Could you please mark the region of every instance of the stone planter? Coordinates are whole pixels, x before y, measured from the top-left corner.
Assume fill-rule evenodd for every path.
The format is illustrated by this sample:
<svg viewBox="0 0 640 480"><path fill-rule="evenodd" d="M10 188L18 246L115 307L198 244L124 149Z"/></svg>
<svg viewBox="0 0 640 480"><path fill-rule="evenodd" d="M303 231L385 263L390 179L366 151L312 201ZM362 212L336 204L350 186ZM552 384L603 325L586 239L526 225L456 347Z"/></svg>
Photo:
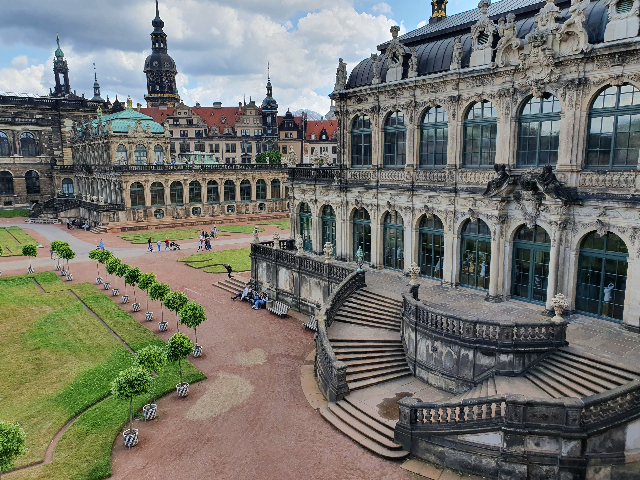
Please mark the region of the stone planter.
<svg viewBox="0 0 640 480"><path fill-rule="evenodd" d="M187 383L180 383L176 385L176 387L178 396L183 398L188 396L189 384Z"/></svg>
<svg viewBox="0 0 640 480"><path fill-rule="evenodd" d="M103 278L101 277L97 277L96 280L96 284L98 285L102 284L103 280Z"/></svg>
<svg viewBox="0 0 640 480"><path fill-rule="evenodd" d="M158 325L159 325L159 331L163 332L167 331L168 325L169 324L165 321L160 321Z"/></svg>
<svg viewBox="0 0 640 480"><path fill-rule="evenodd" d="M138 312L140 309L140 303L134 303L132 304L133 312Z"/></svg>
<svg viewBox="0 0 640 480"><path fill-rule="evenodd" d="M34 273L34 269L30 266L28 269L28 274L32 274Z"/></svg>
<svg viewBox="0 0 640 480"><path fill-rule="evenodd" d="M153 312L146 312L145 315L145 320L148 321L152 321L153 317Z"/></svg>
<svg viewBox="0 0 640 480"><path fill-rule="evenodd" d="M119 295L119 290L118 288L114 288L113 290L112 288L112 296L115 297Z"/></svg>
<svg viewBox="0 0 640 480"><path fill-rule="evenodd" d="M123 295L122 298L122 302L123 304L127 304L129 300L129 296L127 295Z"/></svg>
<svg viewBox="0 0 640 480"><path fill-rule="evenodd" d="M73 274L70 274L70 273L66 275L66 280L68 281L72 281L73 279Z"/></svg>
<svg viewBox="0 0 640 480"><path fill-rule="evenodd" d="M60 275L62 276L66 276L68 272L66 270L62 269L61 271L60 269Z"/></svg>
<svg viewBox="0 0 640 480"><path fill-rule="evenodd" d="M193 351L193 357L197 357L195 358L201 357L202 353L202 346L198 344L196 344Z"/></svg>
<svg viewBox="0 0 640 480"><path fill-rule="evenodd" d="M104 290L109 290L110 288L110 282L106 282L103 284Z"/></svg>
<svg viewBox="0 0 640 480"><path fill-rule="evenodd" d="M132 432L128 429L123 432L124 442L125 446L128 448L134 447L138 442L138 429L132 429Z"/></svg>
<svg viewBox="0 0 640 480"><path fill-rule="evenodd" d="M148 404L143 407L143 411L146 422L152 420L156 418L157 410L157 404Z"/></svg>

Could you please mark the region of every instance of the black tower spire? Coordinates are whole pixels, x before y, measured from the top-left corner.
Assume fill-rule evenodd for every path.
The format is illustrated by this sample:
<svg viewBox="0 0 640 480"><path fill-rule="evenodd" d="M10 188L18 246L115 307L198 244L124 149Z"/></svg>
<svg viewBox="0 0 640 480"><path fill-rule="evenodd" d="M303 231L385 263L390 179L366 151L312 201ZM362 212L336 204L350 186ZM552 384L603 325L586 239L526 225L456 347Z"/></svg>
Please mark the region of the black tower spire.
<svg viewBox="0 0 640 480"><path fill-rule="evenodd" d="M60 46L59 36L57 36L57 48L55 52L55 56L53 69L55 77L56 84L53 96L61 97L62 96L69 95L71 91L69 84L69 72L67 63L64 58L64 54Z"/></svg>
<svg viewBox="0 0 640 480"><path fill-rule="evenodd" d="M159 9L158 0L156 0L156 17L152 20L153 32L151 33L152 49L152 54L146 57L144 71L147 77L147 81L148 93L145 97L148 107L173 105L179 102L179 95L177 94L176 79L177 71L175 63L171 57L167 54L167 36L163 30L164 24L159 14Z"/></svg>

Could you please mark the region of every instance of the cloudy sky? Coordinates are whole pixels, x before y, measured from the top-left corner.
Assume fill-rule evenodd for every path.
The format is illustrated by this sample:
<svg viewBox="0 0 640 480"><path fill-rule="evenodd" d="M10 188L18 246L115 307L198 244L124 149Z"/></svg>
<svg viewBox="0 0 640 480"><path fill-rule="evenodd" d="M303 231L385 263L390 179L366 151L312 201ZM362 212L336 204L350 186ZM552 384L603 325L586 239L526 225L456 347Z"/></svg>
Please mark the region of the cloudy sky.
<svg viewBox="0 0 640 480"><path fill-rule="evenodd" d="M388 0L384 2L361 0L160 0L160 15L165 23L169 52L177 64L179 93L186 104L211 105L215 100L231 106L251 96L260 101L265 93L267 61L270 65L275 97L282 111L306 108L325 114L329 107L328 95L332 90L338 58L343 57L349 70L376 49L376 45L390 39L389 27L396 24L401 25L401 34L423 25L430 15L431 5L429 0ZM95 61L103 98L126 98L130 94L135 103L144 103L146 80L142 71L144 60L150 52L151 21L155 15L155 2L151 0L7 0L2 2L2 21L0 25L0 91L47 94L54 83L52 65L56 34L60 35L61 45L69 65L71 87L89 98L93 96L93 65ZM447 6L448 14L475 8L475 0L450 0Z"/></svg>

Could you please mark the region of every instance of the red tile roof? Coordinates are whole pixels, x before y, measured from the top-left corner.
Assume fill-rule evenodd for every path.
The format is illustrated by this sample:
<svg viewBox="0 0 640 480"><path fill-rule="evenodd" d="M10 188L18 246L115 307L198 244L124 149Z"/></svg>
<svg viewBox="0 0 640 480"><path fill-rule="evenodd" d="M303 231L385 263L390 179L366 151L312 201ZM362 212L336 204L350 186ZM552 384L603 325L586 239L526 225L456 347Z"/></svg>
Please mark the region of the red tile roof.
<svg viewBox="0 0 640 480"><path fill-rule="evenodd" d="M174 109L173 107L168 107L162 110L157 107L153 107L151 108L141 108L140 112L144 114L152 117L154 121L158 123L163 124L168 116L173 115Z"/></svg>
<svg viewBox="0 0 640 480"><path fill-rule="evenodd" d="M312 133L315 133L315 139L320 141L320 134L323 128L326 130L327 135L327 139L330 140L337 129L338 124L337 120L326 120L322 121L308 120L307 123L306 140L311 140Z"/></svg>
<svg viewBox="0 0 640 480"><path fill-rule="evenodd" d="M244 114L244 106L241 110L237 107L223 107L219 108L209 107L191 107L191 112L199 117L210 127L214 125L218 127L220 133L224 133L224 126L230 126L234 129L237 117ZM140 112L153 118L157 122L162 124L168 116L174 115L174 107L168 107L162 110L157 107L151 107L149 108L141 108ZM226 122L222 123L223 114Z"/></svg>

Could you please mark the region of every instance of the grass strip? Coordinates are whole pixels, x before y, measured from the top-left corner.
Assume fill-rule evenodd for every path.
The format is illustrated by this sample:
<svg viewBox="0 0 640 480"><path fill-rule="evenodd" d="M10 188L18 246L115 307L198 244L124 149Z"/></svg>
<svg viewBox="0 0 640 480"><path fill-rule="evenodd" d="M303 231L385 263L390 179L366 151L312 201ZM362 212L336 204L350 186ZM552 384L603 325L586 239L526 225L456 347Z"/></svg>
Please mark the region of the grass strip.
<svg viewBox="0 0 640 480"><path fill-rule="evenodd" d="M119 237L134 244L144 244L148 242L150 236L155 244L159 240L163 242L168 237L170 241L190 239L194 239L199 237L201 230L198 228L182 228L180 229L138 232L120 235Z"/></svg>
<svg viewBox="0 0 640 480"><path fill-rule="evenodd" d="M29 213L29 209L0 209L0 218L7 218L24 217L28 217Z"/></svg>
<svg viewBox="0 0 640 480"><path fill-rule="evenodd" d="M19 227L0 227L0 244L4 250L2 256L15 256L22 255L21 249L22 245L30 244L37 245L35 239L25 232Z"/></svg>
<svg viewBox="0 0 640 480"><path fill-rule="evenodd" d="M290 230L290 220L286 219L287 220L277 220L261 222L258 222L257 225L275 225L281 230Z"/></svg>
<svg viewBox="0 0 640 480"><path fill-rule="evenodd" d="M241 272L250 270L251 266L251 260L249 256L250 252L250 248L242 248L240 249L232 249L213 252L209 252L191 255L180 259L181 262L185 262L188 266L199 269L203 268L206 273L222 273L226 271L222 264L230 264L234 272Z"/></svg>

